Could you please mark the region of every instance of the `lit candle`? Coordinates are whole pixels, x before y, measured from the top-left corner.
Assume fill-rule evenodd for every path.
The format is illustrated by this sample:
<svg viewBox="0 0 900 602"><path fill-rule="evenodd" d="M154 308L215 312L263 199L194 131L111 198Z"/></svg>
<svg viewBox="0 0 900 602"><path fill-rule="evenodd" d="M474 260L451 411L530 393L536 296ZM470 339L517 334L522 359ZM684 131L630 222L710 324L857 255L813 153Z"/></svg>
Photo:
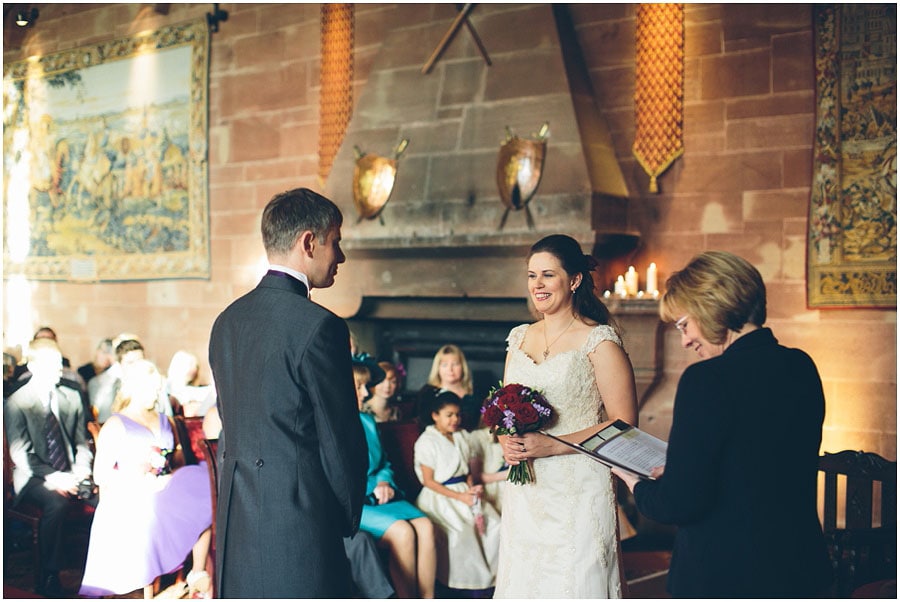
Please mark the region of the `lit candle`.
<svg viewBox="0 0 900 602"><path fill-rule="evenodd" d="M629 266L628 270L625 275L625 286L626 292L628 296L636 296L638 289L638 276L635 270L634 266Z"/></svg>
<svg viewBox="0 0 900 602"><path fill-rule="evenodd" d="M646 282L646 292L651 295L655 295L658 291L657 274L657 267L655 263L651 263L647 269Z"/></svg>
<svg viewBox="0 0 900 602"><path fill-rule="evenodd" d="M617 278L614 288L614 293L618 296L624 298L626 295L626 287L624 278L621 274Z"/></svg>

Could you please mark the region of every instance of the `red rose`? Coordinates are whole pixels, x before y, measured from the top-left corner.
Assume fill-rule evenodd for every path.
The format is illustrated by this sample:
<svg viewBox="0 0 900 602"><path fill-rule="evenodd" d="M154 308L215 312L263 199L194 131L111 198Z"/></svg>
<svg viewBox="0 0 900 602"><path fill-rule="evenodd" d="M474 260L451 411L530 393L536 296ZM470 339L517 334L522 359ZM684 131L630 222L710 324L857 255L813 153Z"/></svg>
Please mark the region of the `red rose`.
<svg viewBox="0 0 900 602"><path fill-rule="evenodd" d="M540 417L536 409L529 403L520 403L515 406L514 412L518 421L524 426L532 425L539 421Z"/></svg>
<svg viewBox="0 0 900 602"><path fill-rule="evenodd" d="M496 405L491 404L484 409L483 420L486 425L493 428L501 424L503 413Z"/></svg>
<svg viewBox="0 0 900 602"><path fill-rule="evenodd" d="M520 399L516 393L505 388L499 392L498 400L498 404L501 409L506 408L511 408L513 404L519 403Z"/></svg>

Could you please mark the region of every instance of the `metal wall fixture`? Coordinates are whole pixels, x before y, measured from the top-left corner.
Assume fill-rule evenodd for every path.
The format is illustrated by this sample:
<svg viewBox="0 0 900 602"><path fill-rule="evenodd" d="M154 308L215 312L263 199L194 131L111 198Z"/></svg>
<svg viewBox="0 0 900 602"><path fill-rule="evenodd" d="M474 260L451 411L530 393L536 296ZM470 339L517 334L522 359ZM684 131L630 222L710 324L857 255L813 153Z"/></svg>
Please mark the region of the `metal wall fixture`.
<svg viewBox="0 0 900 602"><path fill-rule="evenodd" d="M358 146L354 146L356 157L353 181L353 198L359 217L358 222L364 219L373 219L377 217L384 223L381 213L390 198L394 185L398 168L398 160L408 146L409 140L404 138L395 149L393 159L373 154L366 154L361 151Z"/></svg>

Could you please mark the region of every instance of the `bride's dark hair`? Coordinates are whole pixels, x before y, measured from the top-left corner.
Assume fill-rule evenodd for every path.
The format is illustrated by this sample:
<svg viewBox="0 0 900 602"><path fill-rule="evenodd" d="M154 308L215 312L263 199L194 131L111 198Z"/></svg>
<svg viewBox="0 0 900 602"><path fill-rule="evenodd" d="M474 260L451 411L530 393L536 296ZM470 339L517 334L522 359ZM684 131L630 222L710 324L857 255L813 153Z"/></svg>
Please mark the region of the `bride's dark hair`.
<svg viewBox="0 0 900 602"><path fill-rule="evenodd" d="M579 243L570 236L561 234L554 234L541 239L532 246L528 256L528 260L536 253L544 252L552 254L559 260L563 269L570 277L578 274L582 275L581 282L574 292L573 297L573 307L577 314L600 324L614 326L609 310L601 300L595 295L593 279L590 271L599 264L592 256L584 254Z"/></svg>

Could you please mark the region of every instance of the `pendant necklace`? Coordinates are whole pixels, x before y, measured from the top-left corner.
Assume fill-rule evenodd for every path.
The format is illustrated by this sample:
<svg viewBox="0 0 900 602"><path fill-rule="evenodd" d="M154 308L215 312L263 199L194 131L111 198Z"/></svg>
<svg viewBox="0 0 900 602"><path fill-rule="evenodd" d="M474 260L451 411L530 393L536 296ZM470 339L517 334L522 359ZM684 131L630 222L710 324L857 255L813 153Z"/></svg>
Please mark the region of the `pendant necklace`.
<svg viewBox="0 0 900 602"><path fill-rule="evenodd" d="M561 337L571 326L574 322L576 318L574 315L572 320L562 332L551 342L547 344L547 335L546 320L544 325L545 327L544 332L545 344L545 348L543 352L543 358L545 361L548 357L550 352L550 347L558 341Z"/></svg>

